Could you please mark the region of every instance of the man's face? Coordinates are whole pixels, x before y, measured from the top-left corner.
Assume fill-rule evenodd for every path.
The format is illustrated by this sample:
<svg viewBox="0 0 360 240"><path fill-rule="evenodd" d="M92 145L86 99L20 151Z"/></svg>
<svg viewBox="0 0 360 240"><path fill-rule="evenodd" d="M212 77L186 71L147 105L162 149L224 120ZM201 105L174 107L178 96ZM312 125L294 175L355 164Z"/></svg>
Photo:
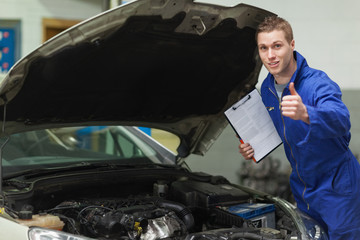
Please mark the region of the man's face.
<svg viewBox="0 0 360 240"><path fill-rule="evenodd" d="M292 40L290 44L288 42L285 38L285 34L283 31L275 30L271 32L263 32L259 33L257 38L259 55L264 65L270 73L274 75L275 79L282 77L291 77L293 68L293 60L294 40Z"/></svg>

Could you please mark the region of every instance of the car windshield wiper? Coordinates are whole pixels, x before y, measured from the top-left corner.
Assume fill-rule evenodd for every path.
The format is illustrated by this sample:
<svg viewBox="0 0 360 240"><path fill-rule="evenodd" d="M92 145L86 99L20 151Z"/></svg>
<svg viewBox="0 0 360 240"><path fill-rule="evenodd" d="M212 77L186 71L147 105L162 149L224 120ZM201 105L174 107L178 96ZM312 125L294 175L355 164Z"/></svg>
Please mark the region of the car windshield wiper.
<svg viewBox="0 0 360 240"><path fill-rule="evenodd" d="M110 168L114 166L113 164L105 163L94 163L80 162L82 163L77 163L72 165L57 167L47 168L43 168L29 169L22 171L15 172L7 175L3 177L3 180L7 180L23 176L28 177L32 177L38 175L44 175L67 171L72 171L80 169L82 170L87 169L109 168Z"/></svg>
<svg viewBox="0 0 360 240"><path fill-rule="evenodd" d="M80 170L99 169L118 169L122 168L126 169L131 168L158 167L167 168L178 168L178 165L172 165L156 163L136 164L121 164L99 163L94 163L83 162L75 164L61 167L43 168L29 169L22 171L12 173L7 175L3 177L3 180L7 180L19 177L24 177L29 178L37 176L52 174L60 172L64 172Z"/></svg>

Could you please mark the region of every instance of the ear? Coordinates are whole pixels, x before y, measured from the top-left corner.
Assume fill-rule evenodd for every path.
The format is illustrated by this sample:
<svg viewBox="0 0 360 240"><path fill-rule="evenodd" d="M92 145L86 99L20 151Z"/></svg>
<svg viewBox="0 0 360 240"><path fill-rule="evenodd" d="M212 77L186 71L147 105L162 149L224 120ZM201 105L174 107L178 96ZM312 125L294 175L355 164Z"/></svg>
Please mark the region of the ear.
<svg viewBox="0 0 360 240"><path fill-rule="evenodd" d="M293 39L290 44L290 45L293 51L295 48L295 40Z"/></svg>

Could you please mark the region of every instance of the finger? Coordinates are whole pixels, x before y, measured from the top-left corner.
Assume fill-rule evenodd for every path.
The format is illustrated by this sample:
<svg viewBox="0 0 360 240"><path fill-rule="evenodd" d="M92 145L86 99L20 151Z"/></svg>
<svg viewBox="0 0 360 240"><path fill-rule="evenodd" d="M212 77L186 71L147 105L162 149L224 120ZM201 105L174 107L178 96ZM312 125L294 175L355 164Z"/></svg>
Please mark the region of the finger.
<svg viewBox="0 0 360 240"><path fill-rule="evenodd" d="M285 105L281 107L281 111L284 112L296 112L298 109L296 105L294 105L288 104L290 105Z"/></svg>
<svg viewBox="0 0 360 240"><path fill-rule="evenodd" d="M299 106L299 103L294 101L295 102L282 102L281 105L281 109L284 110L288 109L290 110L296 108L300 107Z"/></svg>
<svg viewBox="0 0 360 240"><path fill-rule="evenodd" d="M239 146L240 152L245 152L252 148L250 145L251 144L246 143L244 144L240 144Z"/></svg>
<svg viewBox="0 0 360 240"><path fill-rule="evenodd" d="M251 153L250 153L244 156L243 154L244 159L249 160L251 160L253 158L254 154L253 152Z"/></svg>
<svg viewBox="0 0 360 240"><path fill-rule="evenodd" d="M252 159L253 155L254 157L254 152L252 151L248 152L241 152L241 156L242 155L244 159Z"/></svg>
<svg viewBox="0 0 360 240"><path fill-rule="evenodd" d="M296 112L297 108L298 109L296 105L285 105L287 106L282 106L281 109L282 112Z"/></svg>
<svg viewBox="0 0 360 240"><path fill-rule="evenodd" d="M254 153L254 149L252 148L248 149L247 149L245 153L247 154L245 155L249 155L248 156L253 154Z"/></svg>
<svg viewBox="0 0 360 240"><path fill-rule="evenodd" d="M242 153L245 153L247 155L255 151L253 149L251 146L247 146L249 147L243 148L239 151Z"/></svg>
<svg viewBox="0 0 360 240"><path fill-rule="evenodd" d="M298 109L300 105L300 102L296 100L288 101L287 102L286 100L281 102L281 111L284 111L293 110L297 111L297 107Z"/></svg>
<svg viewBox="0 0 360 240"><path fill-rule="evenodd" d="M248 157L249 155L253 155L254 151L254 149L249 145L247 146L244 147L244 146L239 147L240 151L239 151L244 157Z"/></svg>
<svg viewBox="0 0 360 240"><path fill-rule="evenodd" d="M244 158L248 158L253 156L254 152L254 150L250 144L246 143L244 144L240 144L239 147L239 151L243 156Z"/></svg>
<svg viewBox="0 0 360 240"><path fill-rule="evenodd" d="M250 144L248 143L243 143L239 144L240 149L241 148L244 148L250 146Z"/></svg>
<svg viewBox="0 0 360 240"><path fill-rule="evenodd" d="M291 95L298 95L295 89L294 83L292 81L289 85L289 88Z"/></svg>
<svg viewBox="0 0 360 240"><path fill-rule="evenodd" d="M296 113L293 111L283 111L282 114L283 116L292 118L293 120L296 116Z"/></svg>
<svg viewBox="0 0 360 240"><path fill-rule="evenodd" d="M282 100L283 101L295 101L299 100L299 95L294 96L296 95L287 95L283 97Z"/></svg>

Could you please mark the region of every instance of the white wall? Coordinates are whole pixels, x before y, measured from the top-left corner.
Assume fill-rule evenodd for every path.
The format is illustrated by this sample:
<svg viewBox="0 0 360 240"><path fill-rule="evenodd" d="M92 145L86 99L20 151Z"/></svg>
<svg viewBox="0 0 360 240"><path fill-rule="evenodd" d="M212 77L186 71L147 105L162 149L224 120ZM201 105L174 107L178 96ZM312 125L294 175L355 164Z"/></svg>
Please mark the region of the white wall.
<svg viewBox="0 0 360 240"><path fill-rule="evenodd" d="M42 18L54 18L76 20L82 20L99 13L102 11L102 0L0 0L0 20L21 20L21 57L36 49L42 42Z"/></svg>
<svg viewBox="0 0 360 240"><path fill-rule="evenodd" d="M284 18L289 21L293 28L295 41L295 48L307 59L308 63L311 67L323 70L336 82L344 89L360 89L360 67L360 48L356 45L360 44L360 1L354 0L337 1L333 0L303 0L299 1L291 0L276 0L272 1L264 0L197 0L197 2L207 2L221 4L225 4L229 6L240 3L244 3L268 10ZM267 73L266 69L263 69L259 79L261 83Z"/></svg>

